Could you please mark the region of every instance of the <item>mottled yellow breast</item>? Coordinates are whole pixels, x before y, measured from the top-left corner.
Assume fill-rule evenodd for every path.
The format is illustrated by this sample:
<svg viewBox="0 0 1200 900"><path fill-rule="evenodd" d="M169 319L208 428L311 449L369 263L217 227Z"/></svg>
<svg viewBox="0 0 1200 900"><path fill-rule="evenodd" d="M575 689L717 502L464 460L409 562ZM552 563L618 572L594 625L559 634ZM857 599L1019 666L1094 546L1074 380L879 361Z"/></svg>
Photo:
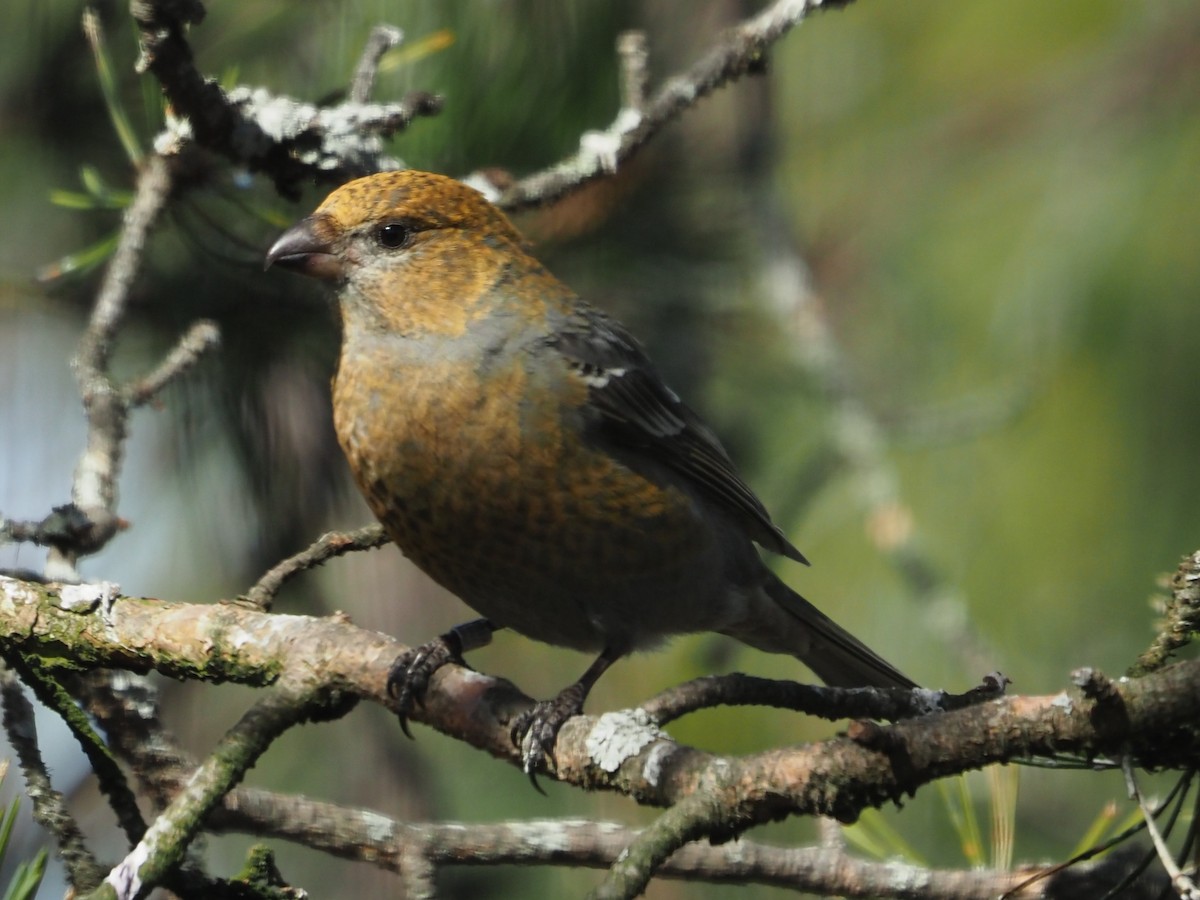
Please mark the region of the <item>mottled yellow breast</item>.
<svg viewBox="0 0 1200 900"><path fill-rule="evenodd" d="M367 501L402 551L436 580L497 623L553 643L590 648L604 643L605 611L676 587L711 539L689 496L633 473L607 454L589 445L576 427L587 387L581 383L553 380L559 389L550 391L520 352L484 372L477 361L425 353L415 362L391 345L381 343L344 355L334 388L335 422L339 439Z"/></svg>

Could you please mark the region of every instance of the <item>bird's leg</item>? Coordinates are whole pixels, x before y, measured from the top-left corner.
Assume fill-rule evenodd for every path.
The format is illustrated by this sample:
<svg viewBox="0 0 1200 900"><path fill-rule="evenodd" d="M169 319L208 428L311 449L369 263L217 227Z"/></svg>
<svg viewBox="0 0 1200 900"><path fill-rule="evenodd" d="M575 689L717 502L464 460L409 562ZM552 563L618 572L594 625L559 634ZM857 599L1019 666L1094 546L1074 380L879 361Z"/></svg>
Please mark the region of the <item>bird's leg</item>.
<svg viewBox="0 0 1200 900"><path fill-rule="evenodd" d="M552 700L540 701L517 717L509 732L514 745L522 750L522 766L537 789L536 770L545 767L546 759L553 759L553 749L558 732L568 719L581 713L586 698L599 677L624 653L607 646L579 679L564 689Z"/></svg>
<svg viewBox="0 0 1200 900"><path fill-rule="evenodd" d="M424 695L431 677L440 667L452 662L465 666L462 654L489 645L498 626L486 618L479 618L456 626L438 637L420 646L411 648L398 656L391 666L387 680L387 691L398 703L401 728L408 737L412 737L408 724L408 715L414 707L422 705Z"/></svg>

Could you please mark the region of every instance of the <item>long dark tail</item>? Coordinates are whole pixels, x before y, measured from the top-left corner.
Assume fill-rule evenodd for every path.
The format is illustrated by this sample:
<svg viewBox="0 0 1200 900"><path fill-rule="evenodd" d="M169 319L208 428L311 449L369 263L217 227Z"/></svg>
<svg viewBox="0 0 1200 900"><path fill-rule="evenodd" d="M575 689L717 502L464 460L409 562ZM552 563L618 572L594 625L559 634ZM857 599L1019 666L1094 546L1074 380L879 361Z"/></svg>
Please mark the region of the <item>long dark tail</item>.
<svg viewBox="0 0 1200 900"><path fill-rule="evenodd" d="M734 635L763 649L792 653L828 685L843 687L893 687L914 688L919 686L772 574L763 585L765 593L786 616L774 616L778 633L767 639L760 631L757 635ZM773 647L764 644L773 643Z"/></svg>

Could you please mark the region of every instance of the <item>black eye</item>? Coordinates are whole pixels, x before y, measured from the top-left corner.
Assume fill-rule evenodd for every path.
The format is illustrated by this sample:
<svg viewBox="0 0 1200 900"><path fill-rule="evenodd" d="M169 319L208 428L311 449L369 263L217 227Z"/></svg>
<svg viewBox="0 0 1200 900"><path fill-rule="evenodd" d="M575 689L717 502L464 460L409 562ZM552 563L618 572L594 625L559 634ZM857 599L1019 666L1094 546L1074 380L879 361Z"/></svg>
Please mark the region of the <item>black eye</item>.
<svg viewBox="0 0 1200 900"><path fill-rule="evenodd" d="M410 243L414 231L412 227L400 222L390 222L380 225L376 230L376 238L379 244L386 249L401 249Z"/></svg>

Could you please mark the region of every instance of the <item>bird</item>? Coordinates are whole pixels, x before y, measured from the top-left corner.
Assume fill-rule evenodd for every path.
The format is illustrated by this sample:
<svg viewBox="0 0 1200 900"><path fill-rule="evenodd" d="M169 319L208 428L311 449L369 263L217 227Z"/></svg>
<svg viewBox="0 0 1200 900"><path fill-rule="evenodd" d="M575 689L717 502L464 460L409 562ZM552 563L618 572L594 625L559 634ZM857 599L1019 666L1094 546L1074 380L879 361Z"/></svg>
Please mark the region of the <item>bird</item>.
<svg viewBox="0 0 1200 900"><path fill-rule="evenodd" d="M638 341L616 319L584 301L546 269L505 214L478 191L448 176L403 169L369 175L344 184L270 246L265 262L329 283L341 315L341 348L332 390L335 431L358 486L390 538L412 562L482 616L400 655L387 678L404 726L438 668L489 642L496 629L509 628L533 640L596 654L580 679L514 718L510 735L528 775L550 766L558 730L579 712L594 683L616 660L685 633L718 632L763 651L794 655L829 686L912 689L916 684L792 589L769 568L756 547L807 564L752 491L711 429L666 383Z"/></svg>

